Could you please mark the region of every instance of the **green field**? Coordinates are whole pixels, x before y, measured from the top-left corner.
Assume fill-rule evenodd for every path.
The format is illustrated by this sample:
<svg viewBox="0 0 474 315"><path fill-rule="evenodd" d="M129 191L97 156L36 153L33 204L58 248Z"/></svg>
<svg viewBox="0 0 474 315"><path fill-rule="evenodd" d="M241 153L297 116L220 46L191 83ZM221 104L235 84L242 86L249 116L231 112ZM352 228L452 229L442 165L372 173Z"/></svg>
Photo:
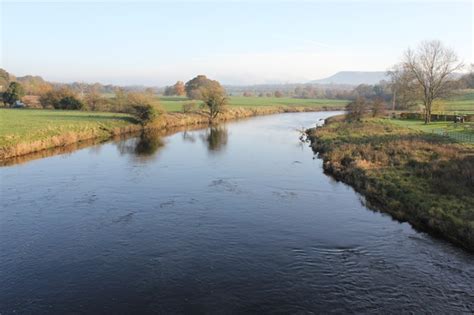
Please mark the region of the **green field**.
<svg viewBox="0 0 474 315"><path fill-rule="evenodd" d="M91 132L104 131L119 127L124 127L134 122L133 118L128 115L123 114L73 111L22 109L0 109L0 147L10 146L22 142L29 142L47 139L53 136L61 135L67 132Z"/></svg>
<svg viewBox="0 0 474 315"><path fill-rule="evenodd" d="M249 107L272 106L306 106L310 107L337 106L344 106L349 102L345 100L319 99L301 99L285 97L280 98L272 97L254 97L232 96L229 99L229 106L238 107ZM185 97L169 97L163 96L158 98L160 104L166 111L173 112L182 111L183 104L194 103L198 105L202 103L199 101L194 101L190 100Z"/></svg>
<svg viewBox="0 0 474 315"><path fill-rule="evenodd" d="M442 113L470 114L474 114L474 90L470 89L471 90L464 90L458 91L451 97L445 100L438 101L440 109L435 107L433 113L441 112Z"/></svg>
<svg viewBox="0 0 474 315"><path fill-rule="evenodd" d="M429 124L424 124L424 122L419 120L402 120L394 119L389 121L398 126L407 127L411 129L417 130L429 133L434 133L444 135L459 141L459 142L463 142L474 143L474 122L468 122L461 124L460 123L456 124L454 122L436 121Z"/></svg>

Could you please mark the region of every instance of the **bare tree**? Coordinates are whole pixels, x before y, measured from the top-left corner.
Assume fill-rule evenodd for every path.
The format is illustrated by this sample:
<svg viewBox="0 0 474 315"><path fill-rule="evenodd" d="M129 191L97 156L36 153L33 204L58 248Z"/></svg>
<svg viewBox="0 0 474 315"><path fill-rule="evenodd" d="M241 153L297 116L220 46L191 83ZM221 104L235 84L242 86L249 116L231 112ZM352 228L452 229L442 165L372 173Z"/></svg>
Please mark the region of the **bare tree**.
<svg viewBox="0 0 474 315"><path fill-rule="evenodd" d="M415 51L410 49L406 51L401 64L404 70L413 75L422 93L422 98L425 111L425 123L428 124L431 119L431 114L433 101L445 95L452 87L448 84L450 77L454 72L462 69L463 65L459 60L454 51L444 46L440 41L435 40L433 41L423 41Z"/></svg>

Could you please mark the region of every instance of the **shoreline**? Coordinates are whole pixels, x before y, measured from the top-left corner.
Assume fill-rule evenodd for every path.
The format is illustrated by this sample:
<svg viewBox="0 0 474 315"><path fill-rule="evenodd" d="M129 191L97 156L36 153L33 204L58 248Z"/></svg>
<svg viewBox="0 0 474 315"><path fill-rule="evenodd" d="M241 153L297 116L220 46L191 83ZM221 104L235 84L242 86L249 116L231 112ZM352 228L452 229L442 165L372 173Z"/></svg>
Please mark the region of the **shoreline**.
<svg viewBox="0 0 474 315"><path fill-rule="evenodd" d="M198 113L185 113L171 112L162 114L151 124L144 127L136 123L131 123L124 127L118 127L110 129L100 127L96 130L85 132L67 132L63 134L50 137L46 139L28 142L21 142L13 145L0 148L0 166L11 165L14 159L31 154L37 154L40 152L52 149L66 147L85 142L100 142L108 140L118 136L141 132L146 129L156 129L161 131L165 131L169 129L184 127L190 127L198 125L209 125L209 121L208 116ZM314 107L286 106L276 107L267 107L245 108L240 107L232 108L222 114L214 123L219 123L257 116L270 115L284 113L311 112L341 110L340 106L330 106Z"/></svg>
<svg viewBox="0 0 474 315"><path fill-rule="evenodd" d="M332 177L349 185L357 192L365 196L367 208L390 214L392 218L401 222L407 222L417 229L438 238L442 238L470 252L474 252L474 225L472 204L474 197L471 175L474 152L472 147L451 143L443 138L377 122L351 123L343 122L341 116L332 116L324 126L308 129L307 134L313 150L323 161L323 171ZM361 128L367 128L364 124L372 124L373 128L382 127L375 133L360 137ZM387 128L391 128L391 132L383 133ZM421 154L427 155L420 158ZM452 174L456 172L463 174Z"/></svg>

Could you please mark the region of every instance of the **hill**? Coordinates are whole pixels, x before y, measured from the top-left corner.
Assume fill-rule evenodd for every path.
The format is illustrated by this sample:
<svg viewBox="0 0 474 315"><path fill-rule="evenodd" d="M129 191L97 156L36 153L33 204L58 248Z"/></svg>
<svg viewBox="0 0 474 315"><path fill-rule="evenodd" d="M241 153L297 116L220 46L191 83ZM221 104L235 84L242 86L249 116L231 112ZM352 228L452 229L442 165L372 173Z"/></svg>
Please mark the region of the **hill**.
<svg viewBox="0 0 474 315"><path fill-rule="evenodd" d="M309 83L322 84L341 84L348 85L371 84L375 84L382 80L387 80L388 78L385 71L375 71L371 72L367 71L341 71L329 77L317 80L314 80Z"/></svg>

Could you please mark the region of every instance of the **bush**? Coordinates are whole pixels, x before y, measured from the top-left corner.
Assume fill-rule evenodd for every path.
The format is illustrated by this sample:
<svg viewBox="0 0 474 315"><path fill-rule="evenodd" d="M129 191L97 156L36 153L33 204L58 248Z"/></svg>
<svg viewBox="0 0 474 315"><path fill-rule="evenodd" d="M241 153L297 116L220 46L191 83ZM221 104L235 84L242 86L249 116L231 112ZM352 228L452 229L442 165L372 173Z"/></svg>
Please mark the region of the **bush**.
<svg viewBox="0 0 474 315"><path fill-rule="evenodd" d="M77 94L67 87L64 87L50 91L49 91L40 96L39 101L43 108L65 109L64 106L67 106L67 102L73 99L78 99ZM75 100L71 102L76 103ZM63 99L67 99L64 102ZM61 105L61 101L64 103Z"/></svg>
<svg viewBox="0 0 474 315"><path fill-rule="evenodd" d="M139 123L143 125L143 126L148 124L154 120L158 116L158 112L155 107L149 104L134 104L136 105L132 105L132 113L139 122Z"/></svg>
<svg viewBox="0 0 474 315"><path fill-rule="evenodd" d="M385 114L385 104L382 98L378 97L376 97L373 101L372 99L371 105L372 115L373 117L382 116Z"/></svg>
<svg viewBox="0 0 474 315"><path fill-rule="evenodd" d="M358 97L357 98L346 106L347 114L348 121L360 121L367 111L367 103L364 97Z"/></svg>
<svg viewBox="0 0 474 315"><path fill-rule="evenodd" d="M194 103L187 103L182 106L182 109L183 113L189 113L193 112L197 110L197 106L196 103L192 102Z"/></svg>
<svg viewBox="0 0 474 315"><path fill-rule="evenodd" d="M61 98L59 102L54 105L55 109L78 110L80 110L84 108L84 103L75 97L73 96L66 96L62 98Z"/></svg>

